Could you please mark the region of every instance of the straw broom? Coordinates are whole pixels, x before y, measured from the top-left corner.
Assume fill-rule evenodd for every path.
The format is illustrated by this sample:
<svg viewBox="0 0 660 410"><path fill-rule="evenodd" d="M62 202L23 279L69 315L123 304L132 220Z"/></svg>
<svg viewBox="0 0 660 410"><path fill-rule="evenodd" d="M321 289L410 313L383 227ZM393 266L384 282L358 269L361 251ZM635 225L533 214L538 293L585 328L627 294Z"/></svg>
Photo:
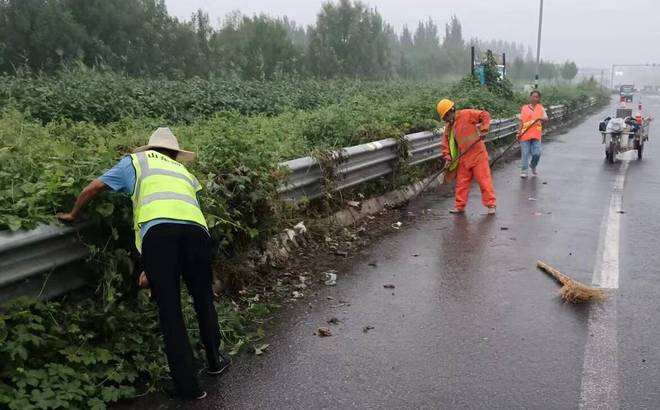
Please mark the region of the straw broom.
<svg viewBox="0 0 660 410"><path fill-rule="evenodd" d="M564 302L576 304L591 301L596 301L598 302L606 300L608 296L607 292L603 290L585 285L573 279L556 269L541 261L537 261L537 267L546 272L562 285L560 292L560 296Z"/></svg>

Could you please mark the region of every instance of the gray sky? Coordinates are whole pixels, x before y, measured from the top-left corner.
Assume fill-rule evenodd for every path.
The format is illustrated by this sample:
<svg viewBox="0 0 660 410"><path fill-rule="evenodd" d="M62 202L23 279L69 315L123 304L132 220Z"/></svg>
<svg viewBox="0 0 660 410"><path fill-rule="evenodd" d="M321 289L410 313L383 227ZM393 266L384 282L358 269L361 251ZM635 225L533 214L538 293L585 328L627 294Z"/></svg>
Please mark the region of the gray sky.
<svg viewBox="0 0 660 410"><path fill-rule="evenodd" d="M582 67L608 67L613 63L660 63L660 0L544 0L542 58L555 61L574 60ZM443 26L452 14L456 14L462 23L466 39L474 36L484 39L500 39L519 42L533 46L535 51L539 0L371 0L363 2L377 8L384 18L398 30L405 24L414 29L420 19L430 17ZM323 0L166 0L170 14L187 19L197 9L201 8L209 13L212 21L216 22L231 11L239 10L245 14L263 13L275 16L287 16L303 25L312 24Z"/></svg>

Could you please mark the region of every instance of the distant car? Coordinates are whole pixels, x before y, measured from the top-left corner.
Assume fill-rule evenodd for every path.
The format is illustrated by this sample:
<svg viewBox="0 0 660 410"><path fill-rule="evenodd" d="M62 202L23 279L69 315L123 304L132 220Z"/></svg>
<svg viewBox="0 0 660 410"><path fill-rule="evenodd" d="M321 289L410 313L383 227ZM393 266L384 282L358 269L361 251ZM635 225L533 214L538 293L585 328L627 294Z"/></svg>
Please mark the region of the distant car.
<svg viewBox="0 0 660 410"><path fill-rule="evenodd" d="M634 85L622 85L620 88L620 100L623 102L633 102L634 93L635 89Z"/></svg>

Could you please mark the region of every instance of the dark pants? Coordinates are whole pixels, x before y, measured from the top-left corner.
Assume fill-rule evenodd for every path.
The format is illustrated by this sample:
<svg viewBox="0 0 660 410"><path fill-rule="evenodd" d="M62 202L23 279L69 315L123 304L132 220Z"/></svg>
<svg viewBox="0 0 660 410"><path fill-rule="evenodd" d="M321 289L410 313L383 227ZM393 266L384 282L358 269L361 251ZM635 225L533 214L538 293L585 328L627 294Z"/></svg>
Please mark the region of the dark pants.
<svg viewBox="0 0 660 410"><path fill-rule="evenodd" d="M220 343L220 333L217 316L213 300L212 280L213 281L211 240L207 232L199 226L163 223L150 228L144 238L142 246L142 258L145 272L149 281L153 297L158 307L161 331L164 337L165 351L175 387L178 393L184 395L196 394L200 389L192 350L182 314L181 301L181 276L192 297L199 325L200 335L209 361L217 360Z"/></svg>

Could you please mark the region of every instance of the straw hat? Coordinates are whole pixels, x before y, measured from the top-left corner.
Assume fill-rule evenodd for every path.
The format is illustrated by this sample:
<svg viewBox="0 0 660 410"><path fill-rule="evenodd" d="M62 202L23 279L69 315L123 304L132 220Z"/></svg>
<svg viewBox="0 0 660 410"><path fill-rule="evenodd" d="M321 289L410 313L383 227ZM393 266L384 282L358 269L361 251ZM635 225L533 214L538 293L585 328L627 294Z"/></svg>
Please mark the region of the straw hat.
<svg viewBox="0 0 660 410"><path fill-rule="evenodd" d="M152 134L147 145L136 148L133 152L140 152L149 150L155 148L163 148L179 152L178 153L177 160L182 161L193 161L197 155L194 152L183 150L179 148L178 140L168 127L161 127L152 133Z"/></svg>

